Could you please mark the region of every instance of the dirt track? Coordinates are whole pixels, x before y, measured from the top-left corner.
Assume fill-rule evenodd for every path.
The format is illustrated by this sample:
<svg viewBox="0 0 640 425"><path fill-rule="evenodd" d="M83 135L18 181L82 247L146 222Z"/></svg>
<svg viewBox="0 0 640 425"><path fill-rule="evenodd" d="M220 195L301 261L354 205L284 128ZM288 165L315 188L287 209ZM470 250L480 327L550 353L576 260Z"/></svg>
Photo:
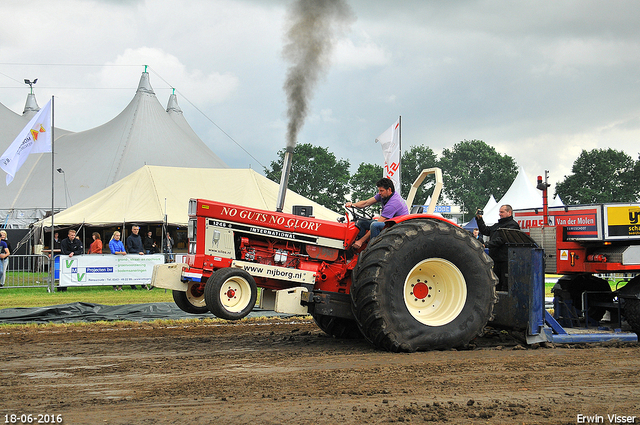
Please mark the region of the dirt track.
<svg viewBox="0 0 640 425"><path fill-rule="evenodd" d="M366 341L338 340L325 336L310 320L270 320L237 324L193 323L173 327L157 324L55 328L5 328L0 333L2 424L7 414L28 415L60 414L65 424L348 424L405 422L417 423L434 422L461 424L579 424L579 415L601 415L604 423L610 423L607 414L634 416L640 424L640 344L526 349L505 333L493 332L475 342L475 349L464 351L440 351L397 355L375 350Z"/></svg>

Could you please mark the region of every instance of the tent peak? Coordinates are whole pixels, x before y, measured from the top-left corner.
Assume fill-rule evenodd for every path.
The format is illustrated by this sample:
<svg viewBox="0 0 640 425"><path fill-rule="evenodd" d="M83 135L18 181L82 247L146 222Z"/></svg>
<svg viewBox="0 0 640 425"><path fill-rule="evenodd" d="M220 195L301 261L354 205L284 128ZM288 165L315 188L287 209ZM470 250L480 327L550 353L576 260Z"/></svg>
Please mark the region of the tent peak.
<svg viewBox="0 0 640 425"><path fill-rule="evenodd" d="M37 103L35 96L35 94L31 93L27 94L27 98L24 109L23 114L24 115L28 113L35 112L39 112L40 108Z"/></svg>
<svg viewBox="0 0 640 425"><path fill-rule="evenodd" d="M173 93L172 93L169 98L166 110L169 113L173 113L171 112L182 114L183 112L179 106L177 102L177 96Z"/></svg>
<svg viewBox="0 0 640 425"><path fill-rule="evenodd" d="M155 95L155 94L149 80L149 73L147 72L143 72L141 76L139 84L136 92L139 93L146 93L150 94Z"/></svg>

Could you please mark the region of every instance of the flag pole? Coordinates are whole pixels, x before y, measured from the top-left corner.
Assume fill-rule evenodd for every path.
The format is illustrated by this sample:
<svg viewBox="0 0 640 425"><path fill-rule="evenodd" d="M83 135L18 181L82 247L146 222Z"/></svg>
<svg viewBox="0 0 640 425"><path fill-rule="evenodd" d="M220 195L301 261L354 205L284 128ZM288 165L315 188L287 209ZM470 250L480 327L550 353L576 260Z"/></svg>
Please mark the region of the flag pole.
<svg viewBox="0 0 640 425"><path fill-rule="evenodd" d="M399 116L399 136L398 147L399 151L398 164L398 169L400 186L399 191L400 195L402 195L401 191L402 187L402 182L401 161L402 154L401 145L401 116Z"/></svg>
<svg viewBox="0 0 640 425"><path fill-rule="evenodd" d="M54 152L55 152L54 145L54 139L55 141L54 132L54 95L51 98L51 200L52 204L51 213L51 228L50 253L49 270L50 274L49 289L50 294L54 291L55 277L54 245L54 179L55 175Z"/></svg>

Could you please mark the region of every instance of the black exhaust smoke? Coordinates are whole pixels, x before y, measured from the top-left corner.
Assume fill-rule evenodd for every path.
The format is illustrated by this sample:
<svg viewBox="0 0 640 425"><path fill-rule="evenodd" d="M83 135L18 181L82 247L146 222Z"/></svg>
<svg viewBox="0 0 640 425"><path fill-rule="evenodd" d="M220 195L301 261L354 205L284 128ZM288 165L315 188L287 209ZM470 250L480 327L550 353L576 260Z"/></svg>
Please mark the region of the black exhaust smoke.
<svg viewBox="0 0 640 425"><path fill-rule="evenodd" d="M334 45L339 36L345 33L355 16L345 0L296 0L288 11L287 19L288 27L283 54L286 61L290 63L284 87L287 99L287 113L288 121L286 141L286 148L276 210L282 212L293 154L299 132L308 114L309 102L320 78L324 76L330 64L330 56Z"/></svg>

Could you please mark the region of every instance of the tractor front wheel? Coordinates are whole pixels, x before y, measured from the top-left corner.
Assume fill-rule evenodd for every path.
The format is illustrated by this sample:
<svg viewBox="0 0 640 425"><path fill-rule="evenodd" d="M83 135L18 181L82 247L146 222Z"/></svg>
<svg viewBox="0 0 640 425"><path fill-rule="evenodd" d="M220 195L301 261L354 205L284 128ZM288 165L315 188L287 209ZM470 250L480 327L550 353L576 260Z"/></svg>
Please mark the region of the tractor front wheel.
<svg viewBox="0 0 640 425"><path fill-rule="evenodd" d="M179 308L183 311L192 314L204 314L209 312L205 302L204 291L201 284L198 282L189 282L188 287L186 292L174 290L172 292L174 301Z"/></svg>
<svg viewBox="0 0 640 425"><path fill-rule="evenodd" d="M254 279L249 273L241 269L235 268L225 268L215 271L209 278L205 287L204 294L206 305L210 312L217 317L228 320L238 320L243 318L249 314L255 305L257 297L257 287Z"/></svg>

